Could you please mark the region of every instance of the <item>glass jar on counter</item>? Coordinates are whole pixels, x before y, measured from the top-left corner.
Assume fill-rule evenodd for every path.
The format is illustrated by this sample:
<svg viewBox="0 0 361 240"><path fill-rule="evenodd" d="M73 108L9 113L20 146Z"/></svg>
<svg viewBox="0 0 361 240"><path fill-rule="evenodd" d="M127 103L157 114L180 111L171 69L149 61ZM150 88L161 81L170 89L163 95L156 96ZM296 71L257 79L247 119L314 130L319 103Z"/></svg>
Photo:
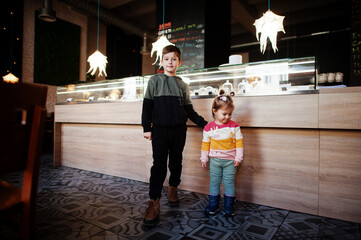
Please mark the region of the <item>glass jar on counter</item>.
<svg viewBox="0 0 361 240"><path fill-rule="evenodd" d="M228 79L226 82L226 84L225 82L222 86L222 88L225 92L227 94L231 93L233 90L233 86L229 81Z"/></svg>
<svg viewBox="0 0 361 240"><path fill-rule="evenodd" d="M208 95L208 92L206 87L201 87L199 90L199 95Z"/></svg>
<svg viewBox="0 0 361 240"><path fill-rule="evenodd" d="M211 86L207 86L206 88L209 96L210 95L216 94L217 90L218 89L216 89Z"/></svg>
<svg viewBox="0 0 361 240"><path fill-rule="evenodd" d="M237 92L240 93L246 93L250 91L250 85L246 79L242 79L242 80L238 85L238 87Z"/></svg>

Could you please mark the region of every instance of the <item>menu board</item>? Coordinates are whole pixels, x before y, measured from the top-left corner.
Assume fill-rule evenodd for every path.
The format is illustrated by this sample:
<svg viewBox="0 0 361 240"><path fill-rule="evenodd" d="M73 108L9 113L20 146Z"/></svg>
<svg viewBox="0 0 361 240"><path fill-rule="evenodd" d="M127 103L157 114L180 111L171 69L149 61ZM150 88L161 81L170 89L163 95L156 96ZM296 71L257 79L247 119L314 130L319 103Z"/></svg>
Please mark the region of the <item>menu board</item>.
<svg viewBox="0 0 361 240"><path fill-rule="evenodd" d="M204 68L205 31L205 0L185 0L181 2L167 0L169 1L164 1L165 5L164 12L164 24L159 17L157 21L158 23L159 21L158 36L165 35L169 41L175 44L181 51L181 55L182 65L177 69L180 71L199 68ZM163 4L158 7L162 6Z"/></svg>
<svg viewBox="0 0 361 240"><path fill-rule="evenodd" d="M352 3L351 36L351 78L350 85L361 85L361 0L353 0Z"/></svg>

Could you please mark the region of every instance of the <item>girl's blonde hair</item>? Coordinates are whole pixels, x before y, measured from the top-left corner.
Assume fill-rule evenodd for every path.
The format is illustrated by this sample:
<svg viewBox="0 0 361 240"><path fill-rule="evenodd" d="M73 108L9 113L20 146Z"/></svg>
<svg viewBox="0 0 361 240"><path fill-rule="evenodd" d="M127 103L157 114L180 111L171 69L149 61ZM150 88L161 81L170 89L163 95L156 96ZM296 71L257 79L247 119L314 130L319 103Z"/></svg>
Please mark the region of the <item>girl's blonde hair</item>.
<svg viewBox="0 0 361 240"><path fill-rule="evenodd" d="M234 106L232 96L227 94L226 96L224 89L221 89L218 96L214 98L212 105L212 115L214 118L214 111L217 111L222 108L226 108L226 109L230 108L234 109Z"/></svg>

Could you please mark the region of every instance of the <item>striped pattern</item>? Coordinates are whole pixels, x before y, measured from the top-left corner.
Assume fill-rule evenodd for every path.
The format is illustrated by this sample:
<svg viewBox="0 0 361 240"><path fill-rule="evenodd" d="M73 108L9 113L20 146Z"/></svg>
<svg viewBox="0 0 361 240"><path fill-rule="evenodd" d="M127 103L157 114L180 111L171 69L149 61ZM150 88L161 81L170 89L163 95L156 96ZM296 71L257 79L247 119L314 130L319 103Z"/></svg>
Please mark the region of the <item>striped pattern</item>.
<svg viewBox="0 0 361 240"><path fill-rule="evenodd" d="M203 133L203 137L201 150L202 152L201 161L206 162L208 161L209 157L213 157L230 160L233 160L241 162L243 159L243 137L239 125L233 121L229 121L227 124L219 125L212 121L205 126Z"/></svg>

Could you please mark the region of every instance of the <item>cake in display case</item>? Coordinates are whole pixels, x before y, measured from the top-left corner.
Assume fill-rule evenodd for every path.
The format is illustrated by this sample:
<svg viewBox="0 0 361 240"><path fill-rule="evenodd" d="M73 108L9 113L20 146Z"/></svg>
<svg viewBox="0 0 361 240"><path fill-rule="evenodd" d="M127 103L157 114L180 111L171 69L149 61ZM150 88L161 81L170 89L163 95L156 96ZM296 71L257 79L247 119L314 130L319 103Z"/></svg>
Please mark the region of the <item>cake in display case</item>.
<svg viewBox="0 0 361 240"><path fill-rule="evenodd" d="M305 57L307 58L285 59L239 64L224 64L214 68L196 69L177 73L189 86L191 97L196 98L213 97L217 95L221 88L228 94L236 96L269 95L317 93L317 85L316 62L315 57ZM144 76L138 76L119 79L83 83L57 87L57 104L70 103L93 102L115 102L142 101L149 79L154 75L148 75Z"/></svg>

